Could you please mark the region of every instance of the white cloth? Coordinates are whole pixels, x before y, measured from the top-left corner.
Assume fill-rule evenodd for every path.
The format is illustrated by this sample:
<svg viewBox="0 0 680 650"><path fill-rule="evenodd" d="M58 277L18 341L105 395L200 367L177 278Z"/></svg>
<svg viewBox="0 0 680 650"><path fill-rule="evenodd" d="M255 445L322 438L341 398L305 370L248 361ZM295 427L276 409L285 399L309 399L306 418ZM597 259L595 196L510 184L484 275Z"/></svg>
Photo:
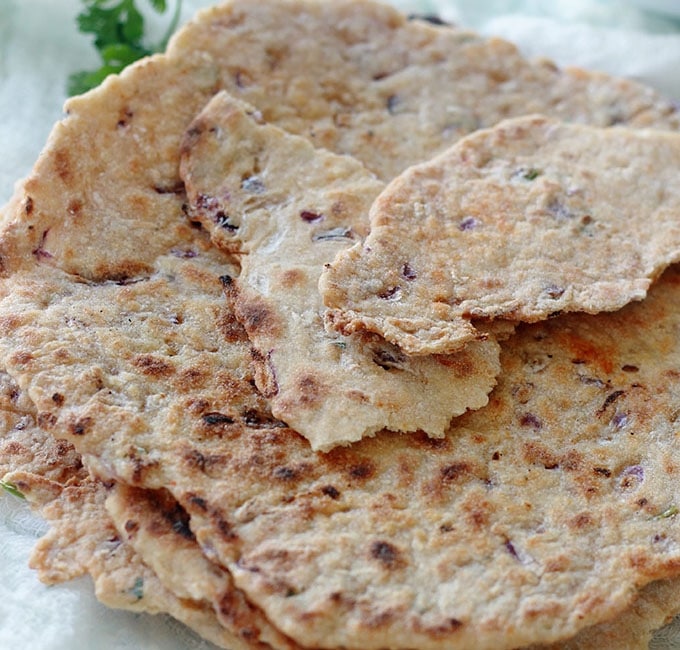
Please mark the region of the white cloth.
<svg viewBox="0 0 680 650"><path fill-rule="evenodd" d="M547 56L562 65L577 65L643 80L680 101L680 23L667 17L640 12L630 3L601 0L558 0L548 3L537 0L393 0L394 4L409 12L432 13L487 34L499 35L515 42L527 56ZM0 650L27 648L34 650L139 650L206 650L213 647L168 619L107 610L93 599L91 580L83 579L71 584L46 588L27 566L30 549L45 527L41 521L31 515L23 502L7 494L0 494ZM9 199L15 180L27 175L45 142L53 123L61 117L67 74L80 69L96 67L97 59L88 38L76 32L75 17L81 6L78 0L0 0L0 206ZM652 644L655 649L680 648L680 631L677 626L665 629ZM183 15L185 21L198 8L210 4L209 0L184 0Z"/></svg>

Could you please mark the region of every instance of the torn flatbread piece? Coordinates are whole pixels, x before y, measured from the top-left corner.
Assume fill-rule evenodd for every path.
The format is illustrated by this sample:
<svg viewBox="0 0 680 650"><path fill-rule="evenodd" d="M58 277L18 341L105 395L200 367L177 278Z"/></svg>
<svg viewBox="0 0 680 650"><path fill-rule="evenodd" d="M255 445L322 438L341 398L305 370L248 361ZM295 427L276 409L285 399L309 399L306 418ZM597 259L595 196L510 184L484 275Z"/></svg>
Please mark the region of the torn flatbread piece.
<svg viewBox="0 0 680 650"><path fill-rule="evenodd" d="M371 232L365 240L340 253L321 278L321 288L326 304L332 308L326 318L330 326L346 334L361 331L378 333L410 355L441 354L461 349L467 342L485 336L470 321L475 318L536 322L563 312L582 311L588 313L617 310L630 301L643 299L653 279L680 257L680 194L674 173L680 165L680 135L668 132L594 127L562 123L539 115L510 120L465 138L434 160L412 167L388 185L371 207Z"/></svg>
<svg viewBox="0 0 680 650"><path fill-rule="evenodd" d="M207 105L186 133L181 170L187 188L190 216L205 225L217 246L240 256L241 274L226 282L227 294L254 347L258 387L270 399L273 414L306 437L314 450L327 450L339 444L351 443L384 428L399 431L421 430L434 437L442 436L453 416L485 405L499 369L498 345L493 339L475 343L459 354L411 359L377 337L342 337L325 332L322 318L323 308L317 287L323 266L365 233L367 210L383 185L356 160L316 149L307 140L259 122L259 114L221 92Z"/></svg>
<svg viewBox="0 0 680 650"><path fill-rule="evenodd" d="M120 535L154 572L163 585L180 599L212 605L224 639L231 637L229 650L299 650L299 646L276 630L256 607L249 603L242 592L236 589L229 573L217 564L210 561L201 551L190 528L190 521L186 512L166 490L143 490L118 483L107 493L106 510L112 519Z"/></svg>
<svg viewBox="0 0 680 650"><path fill-rule="evenodd" d="M87 574L93 578L97 600L110 607L153 614L168 613L220 647L236 650L294 649L298 646L274 629L235 587L228 572L206 559L190 530L186 513L165 490L142 490L119 484L107 487L90 477L77 452L68 441L55 439L37 424L38 415L32 403L6 373L0 371L0 476L11 489L17 490L50 525L48 532L37 542L29 563L45 584L59 584ZM177 572L178 561L183 569Z"/></svg>
<svg viewBox="0 0 680 650"><path fill-rule="evenodd" d="M259 640L259 630L253 626L259 614L244 621L246 612L257 612L252 606L225 597L225 608L233 622L237 620L240 625L223 625L213 603L201 597L199 592L194 599L188 596L186 587L178 593L164 582L129 542L130 533L173 536L173 541L164 541L164 547L179 548L184 559L193 554L188 549L191 543L172 515L156 506L149 508L149 496L137 506L138 519L130 520L129 528L137 526L123 537L114 526L104 506L108 491L99 481L87 480L64 486L36 474L20 471L7 476L50 524L49 532L38 541L31 558L31 565L44 583L57 584L88 574L92 578L97 599L109 607L147 614L168 614L219 647L229 650L269 650L273 647ZM280 646L292 650L295 646L289 644ZM145 509L142 523L139 513ZM201 555L197 545L195 554ZM145 526L153 526L149 532Z"/></svg>

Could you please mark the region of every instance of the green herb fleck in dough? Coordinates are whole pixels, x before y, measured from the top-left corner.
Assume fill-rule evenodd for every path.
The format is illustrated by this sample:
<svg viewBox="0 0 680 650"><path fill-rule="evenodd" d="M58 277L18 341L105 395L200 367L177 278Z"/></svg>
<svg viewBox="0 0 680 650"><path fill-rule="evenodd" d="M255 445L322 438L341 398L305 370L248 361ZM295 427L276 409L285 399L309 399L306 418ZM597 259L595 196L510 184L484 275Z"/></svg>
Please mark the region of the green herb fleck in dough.
<svg viewBox="0 0 680 650"><path fill-rule="evenodd" d="M665 510L656 516L655 518L660 519L667 519L673 517L679 513L680 511L676 505L671 505Z"/></svg>
<svg viewBox="0 0 680 650"><path fill-rule="evenodd" d="M23 499L25 499L25 497L22 493L13 483L0 480L0 486L6 491L16 497Z"/></svg>
<svg viewBox="0 0 680 650"><path fill-rule="evenodd" d="M143 593L144 579L141 577L137 577L132 587L128 592L135 597L137 601L141 600L143 597Z"/></svg>

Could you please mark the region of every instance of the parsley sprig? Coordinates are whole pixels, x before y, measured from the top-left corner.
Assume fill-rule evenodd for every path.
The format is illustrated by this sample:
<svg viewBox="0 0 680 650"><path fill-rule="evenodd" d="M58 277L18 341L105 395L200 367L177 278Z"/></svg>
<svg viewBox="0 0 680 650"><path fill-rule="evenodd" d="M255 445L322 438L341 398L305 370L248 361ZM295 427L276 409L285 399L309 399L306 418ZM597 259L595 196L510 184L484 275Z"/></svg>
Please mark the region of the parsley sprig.
<svg viewBox="0 0 680 650"><path fill-rule="evenodd" d="M98 50L102 64L99 69L92 71L82 71L70 75L68 83L68 94L73 95L82 93L100 84L108 75L119 72L129 64L147 55L164 50L170 37L175 30L179 20L182 0L176 0L174 13L165 34L159 43L148 45L145 41L145 19L134 0L82 0L85 6L83 10L77 17L77 25L80 32L95 35L94 46ZM162 15L167 9L167 0L148 0L154 10Z"/></svg>

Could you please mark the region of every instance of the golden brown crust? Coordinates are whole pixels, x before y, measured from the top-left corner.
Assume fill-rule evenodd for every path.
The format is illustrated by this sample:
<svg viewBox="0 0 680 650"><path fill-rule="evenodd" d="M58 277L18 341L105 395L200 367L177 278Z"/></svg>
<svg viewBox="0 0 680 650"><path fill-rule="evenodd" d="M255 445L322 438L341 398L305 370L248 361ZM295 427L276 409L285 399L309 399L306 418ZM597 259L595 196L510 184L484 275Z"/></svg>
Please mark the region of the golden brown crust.
<svg viewBox="0 0 680 650"><path fill-rule="evenodd" d="M265 121L309 138L318 147L357 157L382 180L389 181L410 165L431 158L464 135L513 116L540 112L560 119L600 125L623 124L677 128L679 123L673 104L640 84L578 69L561 70L548 61L530 62L523 58L515 46L499 38L483 39L469 30L433 25L418 20L410 21L389 5L362 0L340 0L329 2L290 0L252 3L242 0L205 10L172 40L169 55L187 57L197 52L211 56L219 79L216 85L259 109Z"/></svg>
<svg viewBox="0 0 680 650"><path fill-rule="evenodd" d="M84 480L66 487L27 472L14 472L8 476L50 523L50 530L36 545L31 558L31 566L38 571L41 580L49 584L64 582L84 574L91 575L98 600L109 607L153 614L169 614L218 646L230 650L266 650L272 647L259 639L259 629L252 627L254 609L238 602L231 590L225 594L234 604L234 609L243 611L239 628L232 620L221 623L211 601L206 599L211 593L195 593L193 599L182 590L176 593L177 580L169 587L136 551L133 544L116 530L104 505L108 492L99 481ZM147 532L144 526L150 526L151 534L158 533L160 527L175 539L166 539L160 550L181 548L182 531L168 530L167 510L159 506L158 499L148 497L137 504L136 510L142 520L137 531ZM51 483L51 494L46 491L46 483ZM289 648L293 646L281 644L274 647ZM274 632L271 636L282 638Z"/></svg>
<svg viewBox="0 0 680 650"><path fill-rule="evenodd" d="M91 479L78 454L70 443L54 438L37 426L34 405L5 372L0 374L0 477L22 494L50 525L49 530L36 544L29 563L47 585L65 582L88 573L93 579L97 598L110 607L149 613L168 613L217 645L232 650L265 650L270 647L288 649L297 647L275 630L235 587L228 573L204 558L188 526L188 518L180 506L164 491L157 492L137 490L122 485L105 487L101 482ZM63 405L64 399L54 400Z"/></svg>
<svg viewBox="0 0 680 650"><path fill-rule="evenodd" d="M236 589L229 573L217 564L209 561L202 553L191 530L188 514L165 490L142 490L117 483L109 493L106 502L106 510L112 518L121 538L132 547L154 572L162 584L179 599L200 603L213 609L216 620L222 627L223 638L228 640L230 650L265 650L269 648L293 650L299 647L276 630L256 607L249 603L242 592Z"/></svg>
<svg viewBox="0 0 680 650"><path fill-rule="evenodd" d="M679 286L677 269L670 269L646 300L609 315L565 317L523 328L505 343L500 383L486 408L463 416L445 439L383 435L316 457L283 429L265 442L261 436L232 441L243 450L232 460L231 471L245 471L250 480L228 496L229 486L224 483L218 506L203 492L187 503L198 540L224 557L238 585L265 610L274 624L309 645L383 647L408 637L414 647L514 647L528 642L528 635L539 635L545 644L574 634L587 625L622 612L633 600L638 586L677 573L679 560L673 551L677 534L675 437L676 296ZM417 613L410 606L416 592L419 606Z"/></svg>
<svg viewBox="0 0 680 650"><path fill-rule="evenodd" d="M109 511L116 510L125 532L121 538L102 508L105 492L101 486L80 475L80 463L68 463L61 454L57 460L59 471L55 476L56 463L50 462L45 476L46 466L39 462L35 465L28 456L17 462L10 451L9 460L15 470L11 478L19 485L34 506L41 509L53 526L50 532L37 546L32 561L42 579L50 582L67 580L89 571L94 579L98 598L109 606L137 611L170 612L216 645L233 648L237 642L218 622L212 606L202 600L213 592L209 589L200 589L194 594L199 600L177 599L158 578L143 565L129 543L122 540L129 536L145 535L160 536L163 541L145 550L162 563L171 562L178 544L188 553L191 546L191 534L186 527L186 519L178 505L165 495L118 486L114 493L120 502L113 506L113 498L109 497ZM585 630L574 639L553 647L576 650L634 648L645 649L652 632L666 622L678 610L680 590L676 580L653 584L642 590L634 605L612 621ZM50 449L51 439L43 432L35 429L28 435L25 417L19 417L19 429L4 427L3 443L16 447L25 441L16 437L27 436L31 441L27 451L36 443L43 449ZM27 416L32 407L6 375L3 379L2 411ZM234 618L234 591L226 591L219 602L217 616ZM387 545L376 545L372 552L388 564L396 560ZM354 476L369 476L375 467L369 463L353 467ZM185 590L197 576L182 563L181 576L190 581L179 586ZM335 487L328 485L321 489L329 498L338 499L341 495ZM215 566L208 574L216 575L220 572ZM137 520L128 525L132 512ZM64 490L63 482L69 482L71 488ZM18 471L19 465L29 470Z"/></svg>

